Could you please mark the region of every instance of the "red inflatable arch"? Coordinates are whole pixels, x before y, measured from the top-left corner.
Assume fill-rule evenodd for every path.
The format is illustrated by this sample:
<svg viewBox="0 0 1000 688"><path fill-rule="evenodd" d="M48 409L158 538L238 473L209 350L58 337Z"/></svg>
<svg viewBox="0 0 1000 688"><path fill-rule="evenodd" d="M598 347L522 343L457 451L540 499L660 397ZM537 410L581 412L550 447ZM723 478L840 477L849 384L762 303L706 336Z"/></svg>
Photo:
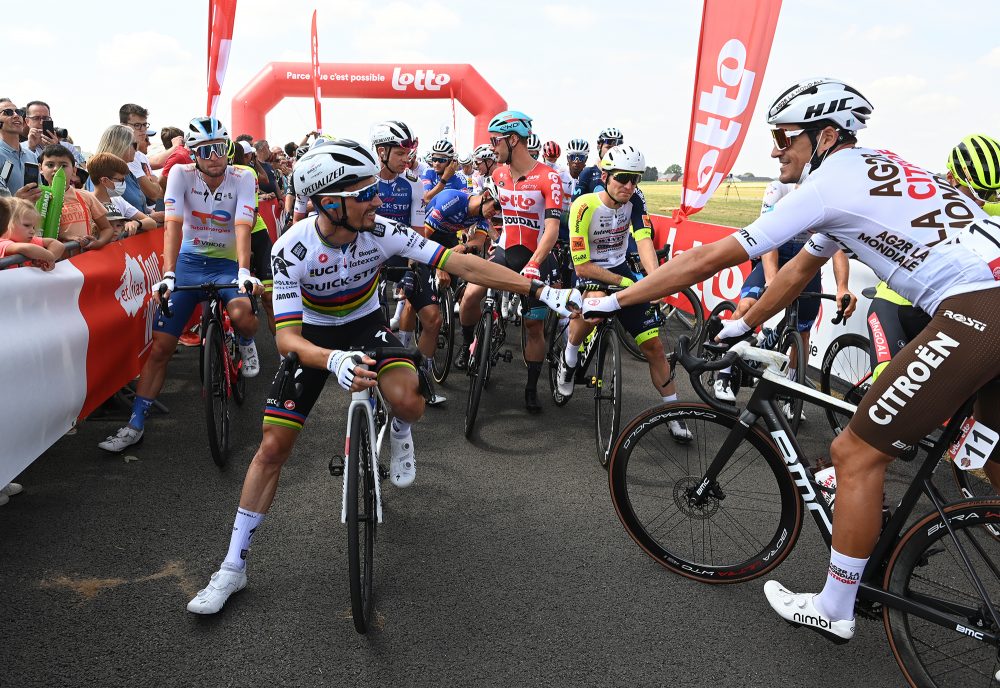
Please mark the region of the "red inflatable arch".
<svg viewBox="0 0 1000 688"><path fill-rule="evenodd" d="M506 103L487 81L469 64L352 64L320 63L322 97L327 98L380 98L384 99L415 98L456 98L475 118L475 145L488 141L487 126L492 116L506 109ZM257 138L265 138L265 115L285 97L312 97L311 67L310 63L272 62L265 66L232 100L232 130L234 135L248 133Z"/></svg>

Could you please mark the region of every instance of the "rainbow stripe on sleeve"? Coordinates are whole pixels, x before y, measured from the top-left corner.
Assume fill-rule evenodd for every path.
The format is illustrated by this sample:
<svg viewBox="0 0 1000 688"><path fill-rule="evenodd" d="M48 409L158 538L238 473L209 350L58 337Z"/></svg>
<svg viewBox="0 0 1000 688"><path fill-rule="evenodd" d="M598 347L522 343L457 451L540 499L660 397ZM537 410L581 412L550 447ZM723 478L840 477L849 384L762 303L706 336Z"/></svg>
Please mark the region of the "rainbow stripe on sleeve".
<svg viewBox="0 0 1000 688"><path fill-rule="evenodd" d="M291 326L300 327L302 326L302 312L299 311L280 314L275 313L275 326L276 330Z"/></svg>

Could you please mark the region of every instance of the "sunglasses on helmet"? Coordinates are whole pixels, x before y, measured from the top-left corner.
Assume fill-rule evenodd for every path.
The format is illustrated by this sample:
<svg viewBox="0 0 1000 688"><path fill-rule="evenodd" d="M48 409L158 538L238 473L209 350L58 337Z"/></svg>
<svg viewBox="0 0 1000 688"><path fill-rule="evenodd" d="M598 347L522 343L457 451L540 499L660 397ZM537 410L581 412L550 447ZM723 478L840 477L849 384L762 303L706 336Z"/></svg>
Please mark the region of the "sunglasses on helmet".
<svg viewBox="0 0 1000 688"><path fill-rule="evenodd" d="M642 174L638 173L622 172L618 172L611 175L611 178L616 182L623 185L633 184L638 187Z"/></svg>
<svg viewBox="0 0 1000 688"><path fill-rule="evenodd" d="M331 192L320 194L322 196L350 197L362 203L369 202L375 198L378 194L378 180L371 184L356 191Z"/></svg>
<svg viewBox="0 0 1000 688"><path fill-rule="evenodd" d="M773 128L771 131L772 139L777 150L781 151L785 150L794 143L793 138L806 132L817 130L814 128L805 128L791 131L779 128Z"/></svg>
<svg viewBox="0 0 1000 688"><path fill-rule="evenodd" d="M222 142L210 143L197 146L194 149L195 154L200 158L208 161L214 153L217 157L224 158L227 156L228 142Z"/></svg>

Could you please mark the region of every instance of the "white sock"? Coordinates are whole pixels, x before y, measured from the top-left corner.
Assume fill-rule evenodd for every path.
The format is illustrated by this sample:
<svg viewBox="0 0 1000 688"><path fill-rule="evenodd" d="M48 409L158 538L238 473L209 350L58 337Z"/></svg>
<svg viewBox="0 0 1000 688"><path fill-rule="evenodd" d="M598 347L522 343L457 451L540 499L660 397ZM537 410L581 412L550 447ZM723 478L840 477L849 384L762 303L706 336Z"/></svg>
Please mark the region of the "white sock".
<svg viewBox="0 0 1000 688"><path fill-rule="evenodd" d="M413 340L414 336L414 331L404 331L400 330L398 333L398 337L403 347L408 347Z"/></svg>
<svg viewBox="0 0 1000 688"><path fill-rule="evenodd" d="M405 436L411 433L411 423L405 422L397 417L392 420L392 434L398 438L406 437Z"/></svg>
<svg viewBox="0 0 1000 688"><path fill-rule="evenodd" d="M406 300L402 300L397 303L395 314L392 318L398 320L401 316L406 304Z"/></svg>
<svg viewBox="0 0 1000 688"><path fill-rule="evenodd" d="M567 339L567 342L564 354L566 363L571 367L575 367L578 363L579 345L573 345Z"/></svg>
<svg viewBox="0 0 1000 688"><path fill-rule="evenodd" d="M787 379L791 381L795 381L797 376L797 372L795 368L790 367L786 374Z"/></svg>
<svg viewBox="0 0 1000 688"><path fill-rule="evenodd" d="M233 526L229 549L222 566L236 570L245 570L247 556L251 540L256 530L262 522L266 515L239 508Z"/></svg>
<svg viewBox="0 0 1000 688"><path fill-rule="evenodd" d="M677 400L678 398L677 394L675 393L670 395L662 396L662 399L663 403L669 403Z"/></svg>
<svg viewBox="0 0 1000 688"><path fill-rule="evenodd" d="M860 559L846 556L831 548L831 556L826 583L822 591L816 598L814 602L819 610L833 620L848 620L854 618L854 607L860 581L869 558Z"/></svg>

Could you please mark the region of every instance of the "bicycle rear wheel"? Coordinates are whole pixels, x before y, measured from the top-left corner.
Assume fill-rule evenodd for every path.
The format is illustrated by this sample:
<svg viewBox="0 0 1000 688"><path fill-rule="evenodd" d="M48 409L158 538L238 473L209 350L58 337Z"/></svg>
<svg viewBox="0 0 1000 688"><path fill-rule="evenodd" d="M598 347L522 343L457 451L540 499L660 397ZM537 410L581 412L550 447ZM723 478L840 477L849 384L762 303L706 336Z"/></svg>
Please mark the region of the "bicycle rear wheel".
<svg viewBox="0 0 1000 688"><path fill-rule="evenodd" d="M451 289L447 287L440 287L439 292L439 306L442 317L441 327L438 334L432 365L435 382L442 384L448 376L452 362L455 328L454 299Z"/></svg>
<svg viewBox="0 0 1000 688"><path fill-rule="evenodd" d="M468 373L470 381L465 418L465 438L471 438L479 408L482 392L489 374L493 331L493 311L484 312L476 329L474 344L474 350L470 357Z"/></svg>
<svg viewBox="0 0 1000 688"><path fill-rule="evenodd" d="M704 316L703 305L693 290L686 288L675 294L671 297L672 303L660 303L659 308L662 321L659 330L659 334L664 350L668 355L676 350L678 339L682 336L686 336L693 342L698 342L704 322Z"/></svg>
<svg viewBox="0 0 1000 688"><path fill-rule="evenodd" d="M972 584L970 575L940 515L935 512L921 519L906 532L892 554L885 573L884 586L890 591L953 616L953 623L943 626L898 609L884 607L883 618L891 649L909 685L922 687L997 686L995 674L1000 667L997 644L982 641L982 633L1000 633L986 605ZM943 510L983 584L993 605L1000 599L1000 573L995 562L1000 561L1000 545L985 526L1000 527L1000 499L983 499L949 504Z"/></svg>
<svg viewBox="0 0 1000 688"><path fill-rule="evenodd" d="M203 395L210 450L214 461L220 467L224 467L228 461L230 445L230 433L228 403L228 389L226 364L222 331L217 321L210 320L205 335L203 354Z"/></svg>
<svg viewBox="0 0 1000 688"><path fill-rule="evenodd" d="M854 405L858 405L871 384L871 374L870 343L868 339L855 333L847 333L839 336L832 341L824 354L820 372L820 390L825 394L845 401ZM829 424L835 435L840 433L849 423L851 414L827 408L825 411Z"/></svg>
<svg viewBox="0 0 1000 688"><path fill-rule="evenodd" d="M790 368L795 370L795 381L805 385L809 384L806 375L808 367L807 357L800 333L795 331L785 330L779 343L778 351L788 356L790 360ZM798 398L787 398L782 400L779 396L780 403L793 432L797 433L802 417L803 400Z"/></svg>
<svg viewBox="0 0 1000 688"><path fill-rule="evenodd" d="M607 467L611 449L620 429L622 395L621 349L618 336L613 328L603 328L597 351L594 386L595 394L595 430L599 462L602 466Z"/></svg>
<svg viewBox="0 0 1000 688"><path fill-rule="evenodd" d="M632 420L619 435L611 456L609 481L612 499L620 520L631 538L651 557L670 571L697 581L716 584L744 582L762 576L782 562L794 544L801 528L802 504L784 461L768 435L757 425L742 430L743 438L729 455L716 480L705 487L701 499L695 493L705 480L707 470L733 429L741 427L737 415L721 413L705 405L674 402L649 409ZM670 435L668 423L672 420L685 422L695 439L687 444L676 444Z"/></svg>
<svg viewBox="0 0 1000 688"><path fill-rule="evenodd" d="M706 324L700 327L697 340L697 356L703 356L709 360L715 360L717 356L704 352L704 343L709 340L709 335L707 323L713 318L717 318L721 321L730 319L736 310L736 305L730 301L721 301L710 312L709 317L705 322ZM713 390L718 371L708 371L700 375L701 382L706 389ZM733 391L737 391L740 387L741 371L737 368L730 370Z"/></svg>
<svg viewBox="0 0 1000 688"><path fill-rule="evenodd" d="M377 523L375 497L373 456L367 416L361 409L356 408L351 419L351 436L348 454L346 497L347 507L348 551L352 616L356 630L363 634L368 631L372 617L374 546Z"/></svg>

